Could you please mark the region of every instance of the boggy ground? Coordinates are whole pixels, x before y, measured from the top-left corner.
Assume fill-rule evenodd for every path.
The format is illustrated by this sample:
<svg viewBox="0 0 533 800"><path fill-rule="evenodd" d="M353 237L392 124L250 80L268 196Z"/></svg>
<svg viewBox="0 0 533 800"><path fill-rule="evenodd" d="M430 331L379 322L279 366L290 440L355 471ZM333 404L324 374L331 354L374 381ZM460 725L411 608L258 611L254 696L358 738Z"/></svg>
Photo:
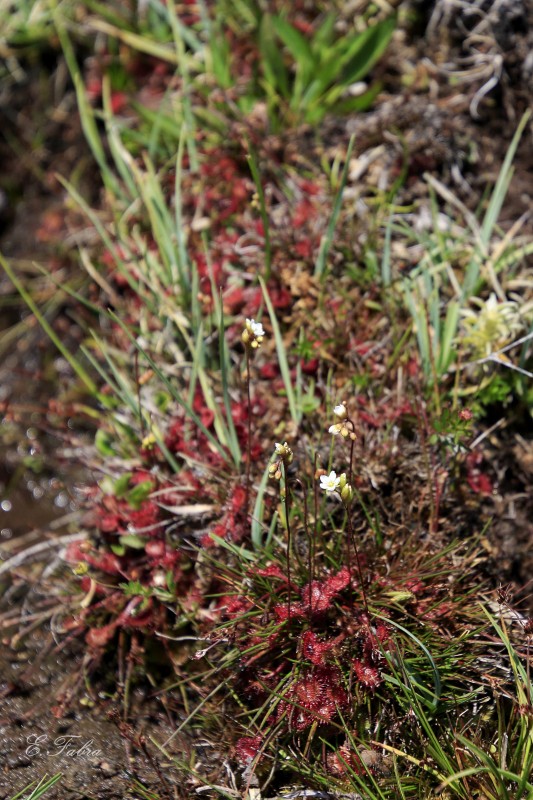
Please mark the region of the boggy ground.
<svg viewBox="0 0 533 800"><path fill-rule="evenodd" d="M429 171L474 211L487 187L496 179L521 113L531 104L529 44L533 30L532 9L520 3L492 25L491 34L481 46L467 35L474 23L465 4L459 16L449 20L444 3L419 4L418 27L401 33L383 66L384 89L372 109L363 115L342 120L327 118L318 130L307 128L264 138L259 145L262 159L315 169L319 157L345 149L349 134L356 134L348 191L362 245L369 232L367 200L377 191L389 186L405 170L395 202L422 218L429 201L423 174ZM106 676L101 664L90 677L90 691L79 690L55 717L48 706L60 706L65 682L81 669L85 656L84 645L73 642L39 657L50 634L38 630L21 644L23 650L3 657L0 716L3 751L0 784L7 798L45 773L64 772L64 779L46 796L62 798L119 798L129 791L136 798L133 777L162 797L178 795L178 780L169 761L147 740L148 755L138 743L145 731L159 742L167 740L183 718L149 696L153 691L143 681L133 694L125 723L122 696L114 694L114 665ZM492 586L510 582L524 609L531 608L533 494L531 488L533 457L530 417L522 407L495 405L474 434L483 437L479 461L465 466L453 482L453 492L443 498L441 517L432 535L445 541L458 532L465 539L486 529L480 542L479 568ZM411 455L404 440L405 456L384 467L376 455L385 435L372 420L384 409L370 404L361 416L360 439L366 442L358 454L366 480L382 494L383 528L398 531L401 525L427 531L428 505L419 500L425 464L415 443ZM528 128L515 157L515 174L499 225L506 231L532 204L531 132ZM51 743L62 735L78 736L104 755L27 756L28 735L45 735ZM39 189L33 203L45 240L50 233L52 248L65 220L75 218L64 212L62 194ZM287 338L293 341L302 318L316 313L312 301L306 302L305 280L287 271L283 280L293 304L283 312ZM15 218L7 218L4 239L14 257L29 261L39 255L23 235L32 206L19 197ZM338 280L354 311L341 325L357 334L373 287L352 289L347 281ZM353 372L369 361L362 349L358 356L336 354L335 387L342 392ZM267 389L261 393L267 406L261 428L265 449L280 419L280 397ZM57 325L75 342L80 336L70 317L70 302L56 312ZM498 71L498 56L503 60L503 73L495 88L485 96L481 89ZM188 747L176 736L166 752L179 758ZM25 387L19 383L11 387L22 407L36 396L24 396ZM67 175L73 167L59 153L53 167ZM400 270L406 273L414 266L407 251ZM51 144L64 134L53 127L46 138ZM9 179L20 185L29 173L22 171ZM14 413L15 422L25 428L27 415ZM525 219L521 234L531 234L531 218ZM274 347L266 344L264 359L274 358ZM35 332L40 349L49 352L44 338ZM316 319L317 330L331 330L322 320ZM25 370L27 362L23 347L18 352ZM384 370L385 357L372 366ZM447 79L454 71L458 86ZM91 184L86 194L96 197ZM161 772L170 785L161 784ZM67 367L64 384L70 379Z"/></svg>
<svg viewBox="0 0 533 800"><path fill-rule="evenodd" d="M161 703L152 697L158 690L138 689L132 692L129 721L124 719L124 706L114 698L116 676L113 667L107 679L100 668L98 678L88 691L81 688L78 675L84 658L83 647L75 644L57 647L47 634L38 631L28 637L17 651L4 650L1 657L0 711L0 743L2 754L0 769L0 798L11 797L28 785L61 772L62 778L58 785L46 793L47 797L74 800L82 798L120 798L136 795L136 787L157 791L160 796L173 796L168 787L177 780L171 756L184 754L183 735L174 735L179 721L169 706L164 714ZM150 742L150 736L165 744L166 757ZM63 709L56 704L65 702Z"/></svg>

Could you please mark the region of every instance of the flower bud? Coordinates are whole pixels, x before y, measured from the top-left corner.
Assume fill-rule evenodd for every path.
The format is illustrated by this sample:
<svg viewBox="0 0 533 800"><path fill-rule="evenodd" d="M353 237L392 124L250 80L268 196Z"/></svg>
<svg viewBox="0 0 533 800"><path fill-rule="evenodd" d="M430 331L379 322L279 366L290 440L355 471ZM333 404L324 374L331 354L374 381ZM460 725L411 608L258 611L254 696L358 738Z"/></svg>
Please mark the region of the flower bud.
<svg viewBox="0 0 533 800"><path fill-rule="evenodd" d="M287 442L282 443L275 443L275 455L279 456L286 464L292 463L293 459L293 453Z"/></svg>
<svg viewBox="0 0 533 800"><path fill-rule="evenodd" d="M156 438L154 433L150 433L142 439L141 447L146 450L150 450L154 448L157 442Z"/></svg>
<svg viewBox="0 0 533 800"><path fill-rule="evenodd" d="M347 411L346 407L343 403L338 405L333 409L333 411L334 415L338 417L338 418L342 420L346 419L347 415Z"/></svg>
<svg viewBox="0 0 533 800"><path fill-rule="evenodd" d="M345 504L347 505L352 501L353 497L353 489L349 484L345 484L345 485L341 491L341 497Z"/></svg>

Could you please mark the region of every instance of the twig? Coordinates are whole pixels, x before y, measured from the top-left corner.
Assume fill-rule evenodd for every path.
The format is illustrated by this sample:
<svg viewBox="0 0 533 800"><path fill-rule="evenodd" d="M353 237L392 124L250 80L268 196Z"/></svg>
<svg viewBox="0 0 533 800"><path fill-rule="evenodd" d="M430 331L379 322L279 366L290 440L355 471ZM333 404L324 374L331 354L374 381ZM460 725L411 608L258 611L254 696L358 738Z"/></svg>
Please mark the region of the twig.
<svg viewBox="0 0 533 800"><path fill-rule="evenodd" d="M81 533L77 533L64 536L57 539L44 541L32 546L13 556L0 565L0 575L15 569L31 557L47 551L56 547L60 547L85 538L85 534Z"/></svg>
<svg viewBox="0 0 533 800"><path fill-rule="evenodd" d="M527 371L501 358L501 355L533 338L533 331L528 334L483 358L468 362L457 367L456 370L461 370L469 366L479 365L490 362L497 363L519 372L525 376L533 378L533 373Z"/></svg>

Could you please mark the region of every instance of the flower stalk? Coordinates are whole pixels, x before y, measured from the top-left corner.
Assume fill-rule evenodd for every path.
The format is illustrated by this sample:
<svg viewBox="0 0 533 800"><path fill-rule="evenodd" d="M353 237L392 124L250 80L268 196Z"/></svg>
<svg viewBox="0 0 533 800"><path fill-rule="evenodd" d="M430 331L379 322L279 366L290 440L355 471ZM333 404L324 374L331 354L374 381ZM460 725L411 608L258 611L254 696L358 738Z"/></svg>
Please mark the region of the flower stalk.
<svg viewBox="0 0 533 800"><path fill-rule="evenodd" d="M285 517L287 532L286 566L288 585L288 602L287 607L289 624L291 619L291 591L292 591L290 562L291 558L292 542L290 522L291 500L291 493L288 474L288 467L293 461L293 453L287 442L275 444L274 460L269 469L269 474L271 478L280 481L283 477L283 484L281 492L281 498L285 505Z"/></svg>
<svg viewBox="0 0 533 800"><path fill-rule="evenodd" d="M346 404L342 403L334 407L333 412L338 421L329 427L329 433L335 436L340 435L343 439L350 438L350 448L348 476L344 473L337 477L336 472L332 470L329 475L320 475L320 488L326 491L328 495L338 494L345 509L346 513L348 532L347 555L347 565L350 578L350 585L352 585L352 559L351 548L353 548L364 607L368 619L370 619L368 600L364 582L362 566L350 512L350 506L354 497L353 482L353 465L354 447L356 438L354 422L349 418Z"/></svg>
<svg viewBox="0 0 533 800"><path fill-rule="evenodd" d="M250 510L251 478L251 423L252 415L251 392L250 354L256 351L261 345L264 339L265 334L262 324L257 322L253 319L246 319L244 328L241 335L241 339L245 347L246 384L247 398L247 457L246 461L245 498L245 518L248 519Z"/></svg>
<svg viewBox="0 0 533 800"><path fill-rule="evenodd" d="M333 412L339 421L333 424L329 427L328 432L334 436L341 435L344 439L349 438L351 443L349 461L349 480L350 486L353 482L353 462L354 446L356 438L354 422L349 418L347 408L345 403L341 403L334 407Z"/></svg>

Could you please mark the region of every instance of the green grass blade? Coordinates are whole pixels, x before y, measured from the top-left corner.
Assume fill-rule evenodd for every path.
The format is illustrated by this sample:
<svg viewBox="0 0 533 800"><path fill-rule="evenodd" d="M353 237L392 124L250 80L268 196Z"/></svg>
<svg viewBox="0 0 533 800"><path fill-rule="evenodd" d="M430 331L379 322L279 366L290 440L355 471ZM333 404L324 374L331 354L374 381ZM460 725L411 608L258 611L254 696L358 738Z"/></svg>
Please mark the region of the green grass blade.
<svg viewBox="0 0 533 800"><path fill-rule="evenodd" d="M348 57L344 65L341 80L344 85L354 83L364 78L385 52L396 26L396 17L392 16L373 26L358 37L354 43L354 52L348 51Z"/></svg>
<svg viewBox="0 0 533 800"><path fill-rule="evenodd" d="M28 800L38 800L63 777L63 773L58 773L48 779L45 774L43 777L33 789L29 795L25 794L32 789L33 783L31 783L11 798L10 800L20 800L24 797Z"/></svg>
<svg viewBox="0 0 533 800"><path fill-rule="evenodd" d="M384 287L389 287L392 282L392 269L391 248L392 226L392 212L386 226L381 265L381 272L382 282Z"/></svg>
<svg viewBox="0 0 533 800"><path fill-rule="evenodd" d="M315 60L311 49L307 41L301 33L282 17L275 16L271 19L274 30L289 50L295 61L300 64L304 64L307 68L312 68Z"/></svg>
<svg viewBox="0 0 533 800"><path fill-rule="evenodd" d="M291 108L295 110L299 108L304 88L308 85L309 81L317 67L316 58L308 43L301 33L282 17L273 16L273 26L276 33L288 49L293 59L296 66L295 72L296 72L290 104Z"/></svg>
<svg viewBox="0 0 533 800"><path fill-rule="evenodd" d="M442 376L447 371L453 359L454 353L454 345L459 324L460 308L459 302L451 299L448 303L443 332L440 340L439 349L436 366L437 374Z"/></svg>
<svg viewBox="0 0 533 800"><path fill-rule="evenodd" d="M206 405L214 413L214 426L218 439L223 446L228 449L236 465L240 464L241 454L240 449L233 424L233 420L230 413L229 422L225 419L220 409L218 398L215 398L212 387L212 383L204 367L200 364L197 369L198 378ZM199 361L200 354L196 352L193 359L194 364ZM203 350L204 341L202 337L200 343Z"/></svg>
<svg viewBox="0 0 533 800"><path fill-rule="evenodd" d="M228 434L228 441L229 447L236 465L240 465L242 459L242 455L235 427L231 410L231 400L229 390L229 376L230 366L229 359L226 347L225 333L222 309L222 303L220 304L219 325L219 358L222 381L223 399L226 417Z"/></svg>
<svg viewBox="0 0 533 800"><path fill-rule="evenodd" d="M146 36L122 29L103 20L96 18L92 18L90 24L91 28L107 35L122 42L135 51L143 53L174 65L179 65L179 59L174 49L164 42L164 44L147 38ZM190 67L194 62L193 56L187 54L186 59Z"/></svg>
<svg viewBox="0 0 533 800"><path fill-rule="evenodd" d="M523 115L508 149L497 179L481 228L481 236L484 245L488 245L501 211L505 199L512 174L512 165L521 137L532 113L529 109Z"/></svg>
<svg viewBox="0 0 533 800"><path fill-rule="evenodd" d="M489 754L460 734L457 734L457 738L469 751L473 753L483 766L484 769L493 776L498 792L498 798L505 800L510 800L509 795L504 780L519 780L518 776L500 768Z"/></svg>
<svg viewBox="0 0 533 800"><path fill-rule="evenodd" d="M183 221L182 212L183 207L181 189L183 160L185 144L188 131L186 126L181 126L175 165L174 200L174 228L176 236L176 252L178 265L178 269L182 282L186 286L190 286L192 282L192 278L190 268L190 263L187 251L187 237ZM193 293L194 298L197 293Z"/></svg>
<svg viewBox="0 0 533 800"><path fill-rule="evenodd" d="M80 208L85 214L98 233L102 241L112 256L118 267L122 261L115 245L98 216L89 206L82 196L70 182L58 175L58 179L62 185ZM135 291L139 288L135 282L130 283L131 288Z"/></svg>
<svg viewBox="0 0 533 800"><path fill-rule="evenodd" d="M263 540L264 528L263 520L264 516L264 496L268 483L270 462L265 469L259 486L255 503L252 515L251 526L251 540L253 547L256 552L260 552L264 550L264 544Z"/></svg>
<svg viewBox="0 0 533 800"><path fill-rule="evenodd" d="M482 605L483 611L493 626L507 650L511 666L514 674L519 704L524 705L531 701L523 687L529 687L531 690L531 681L526 670L520 661L510 641L509 637L493 615ZM533 728L530 735L533 737Z"/></svg>
<svg viewBox="0 0 533 800"><path fill-rule="evenodd" d="M525 127L531 115L531 111L527 111L522 117L508 149L486 211L480 231L481 244L485 250L488 246L505 200L512 176L512 163ZM479 277L482 261L486 254L477 252L473 257L467 267L463 284L461 297L463 301L468 299L475 289Z"/></svg>
<svg viewBox="0 0 533 800"><path fill-rule="evenodd" d="M108 75L104 75L102 82L102 98L104 113L104 119L109 147L113 160L122 180L127 188L129 193L132 198L136 198L137 192L135 182L132 177L130 168L123 156L124 150L118 131L117 121L113 118L111 94L111 83Z"/></svg>
<svg viewBox="0 0 533 800"><path fill-rule="evenodd" d="M214 447L226 462L228 455L221 443L211 434L203 424L200 419L187 402L183 400L179 393L149 354L138 342L124 322L113 312L110 312L111 317L122 329L130 341L146 361L150 367L166 387L174 401L180 406Z"/></svg>
<svg viewBox="0 0 533 800"><path fill-rule="evenodd" d="M271 275L271 264L272 260L271 247L269 218L267 211L264 192L262 184L255 152L249 143L249 153L247 159L256 188L259 200L261 217L263 225L265 244L265 280L268 281Z"/></svg>
<svg viewBox="0 0 533 800"><path fill-rule="evenodd" d="M290 99L289 77L284 62L283 55L276 44L275 40L272 16L267 13L263 15L259 31L259 45L262 57L262 66L267 83L274 94L277 94L286 100Z"/></svg>
<svg viewBox="0 0 533 800"><path fill-rule="evenodd" d="M139 419L139 410L137 402L137 394L128 381L125 372L120 369L114 362L104 343L93 330L91 334L98 349L104 358L110 370L114 380L109 385L115 390L117 395L125 406L129 407L135 418ZM96 368L96 360L91 358L91 362ZM105 375L105 371L98 370L103 378ZM84 349L85 354L88 356L88 350Z"/></svg>
<svg viewBox="0 0 533 800"><path fill-rule="evenodd" d="M406 284L404 290L405 302L411 314L413 321L423 368L427 378L431 375L431 355L430 334L427 323L427 318L423 308L421 309L420 300L415 296L415 291L411 289L410 285Z"/></svg>
<svg viewBox="0 0 533 800"><path fill-rule="evenodd" d="M55 13L54 17L58 36L64 53L66 62L75 88L78 111L84 134L99 168L105 185L117 197L123 197L122 192L114 174L109 167L104 149L96 122L94 112L87 98L85 87L71 42L59 14Z"/></svg>
<svg viewBox="0 0 533 800"><path fill-rule="evenodd" d="M366 110L371 106L383 87L381 83L376 82L365 92L357 96L337 101L330 111L341 116L347 114ZM401 173L395 183L400 183L402 179Z"/></svg>
<svg viewBox="0 0 533 800"><path fill-rule="evenodd" d="M430 652L423 642L410 631L400 624L389 618L381 615L375 612L375 616L399 630L408 637L420 648L427 658L433 674L434 691L433 702L433 707L436 708L442 693L442 686L439 672L432 656Z"/></svg>
<svg viewBox="0 0 533 800"><path fill-rule="evenodd" d="M322 238L314 272L315 277L322 278L325 270L326 263L332 243L334 231L341 211L343 194L348 177L349 165L355 139L355 135L352 135L349 142L345 162L341 176L339 188L335 200L330 220L324 237Z"/></svg>
<svg viewBox="0 0 533 800"><path fill-rule="evenodd" d="M301 409L298 408L294 391L291 380L287 356L281 332L273 306L264 280L259 275L258 279L261 287L271 322L273 330L280 369L284 383L291 417L295 425L298 426L301 420Z"/></svg>

